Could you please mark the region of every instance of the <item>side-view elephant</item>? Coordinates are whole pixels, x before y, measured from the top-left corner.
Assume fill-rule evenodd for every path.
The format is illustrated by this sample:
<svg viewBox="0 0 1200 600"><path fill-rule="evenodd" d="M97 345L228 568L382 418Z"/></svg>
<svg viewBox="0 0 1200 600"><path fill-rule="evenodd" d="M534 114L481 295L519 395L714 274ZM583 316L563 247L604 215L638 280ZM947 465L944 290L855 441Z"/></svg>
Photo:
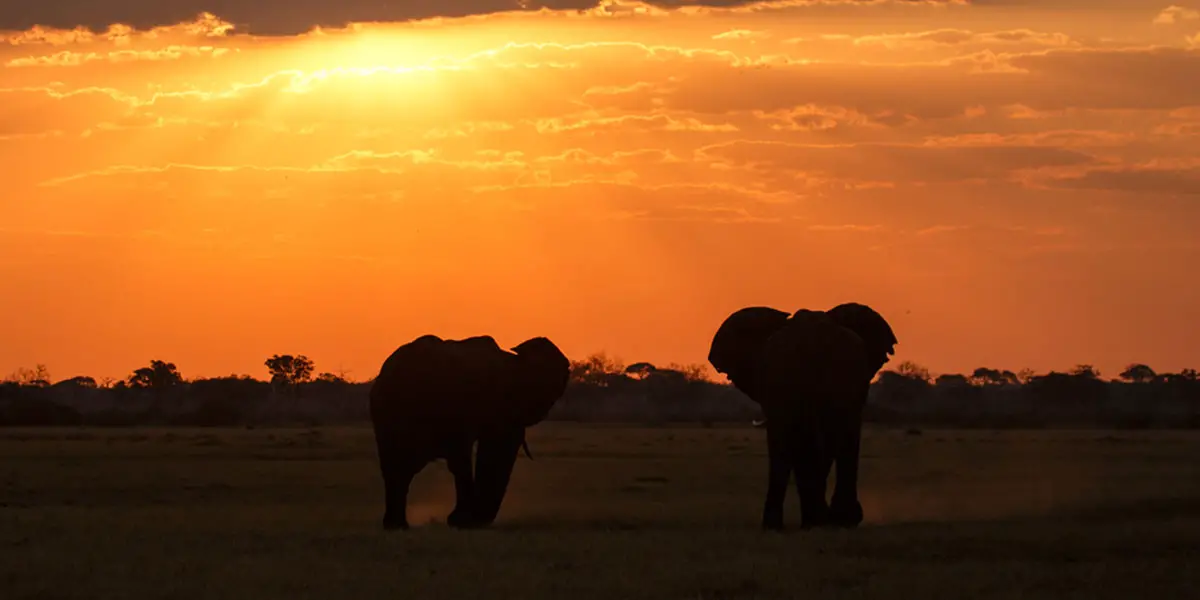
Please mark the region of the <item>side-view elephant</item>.
<svg viewBox="0 0 1200 600"><path fill-rule="evenodd" d="M726 375L734 386L762 407L765 419L754 424L766 427L769 459L768 482L762 525L767 529L783 529L783 503L789 479L794 472L800 500L802 529L820 526L857 527L863 516L857 488L862 416L872 378L888 361L898 341L884 317L865 305L847 302L828 311L799 310L792 315L770 307L749 307L736 311L724 321L713 338L708 359L716 370ZM833 499L827 506L824 489L830 468L835 465L837 474Z"/></svg>
<svg viewBox="0 0 1200 600"><path fill-rule="evenodd" d="M384 529L408 529L406 506L411 480L431 461L443 458L455 480L456 504L446 523L455 528L483 527L495 522L520 448L531 458L525 439L526 429L542 421L566 389L570 367L568 359L547 337L531 338L508 351L501 348L490 335L456 340L446 340L428 334L399 347L386 359L370 390L369 405L385 492ZM471 450L479 443L473 468Z"/></svg>

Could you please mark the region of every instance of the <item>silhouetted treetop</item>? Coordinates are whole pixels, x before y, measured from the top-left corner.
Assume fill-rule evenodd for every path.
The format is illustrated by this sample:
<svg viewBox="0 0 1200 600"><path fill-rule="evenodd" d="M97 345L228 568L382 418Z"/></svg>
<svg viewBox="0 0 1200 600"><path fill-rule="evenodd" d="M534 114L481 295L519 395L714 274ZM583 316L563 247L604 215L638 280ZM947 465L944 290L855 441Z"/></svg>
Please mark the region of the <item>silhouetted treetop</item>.
<svg viewBox="0 0 1200 600"><path fill-rule="evenodd" d="M33 386L44 387L50 385L51 377L46 365L42 364L38 364L33 368L20 367L6 377L3 381L7 383L13 383L22 386Z"/></svg>
<svg viewBox="0 0 1200 600"><path fill-rule="evenodd" d="M271 375L271 383L291 387L310 380L314 369L314 362L304 355L280 355L276 354L264 361Z"/></svg>
<svg viewBox="0 0 1200 600"><path fill-rule="evenodd" d="M1119 374L1120 379L1134 383L1144 383L1154 381L1157 377L1157 373L1150 367L1144 364L1135 364L1128 365L1126 369Z"/></svg>
<svg viewBox="0 0 1200 600"><path fill-rule="evenodd" d="M303 355L274 355L267 363L273 374L268 382L244 374L185 381L174 364L156 359L121 381L101 380L78 374L49 385L49 371L44 365L11 373L0 385L0 425L104 424L186 424L220 426L274 422L309 423L359 422L366 417L365 393L371 382L349 382L342 374L323 372L313 378L313 362ZM985 366L968 372L937 374L910 360L881 372L872 387L865 419L878 423L1000 427L1035 426L1200 427L1200 376L1194 368L1163 374L1142 363L1132 363L1111 381L1101 379L1096 368L1085 364L1060 372L1036 373L1026 368L1017 373ZM643 361L624 366L618 359L599 353L572 363L568 391L549 419L648 423L736 421L746 423L761 416L760 409L721 377L709 379L703 365L670 365L662 367ZM290 402L276 402L285 395Z"/></svg>
<svg viewBox="0 0 1200 600"><path fill-rule="evenodd" d="M131 374L127 380L128 387L136 389L142 389L163 390L182 383L183 379L174 363L157 360L151 360L150 366L137 369Z"/></svg>
<svg viewBox="0 0 1200 600"><path fill-rule="evenodd" d="M932 381L933 377L928 369L912 361L905 361L896 366L895 372L904 377L919 380L927 383Z"/></svg>
<svg viewBox="0 0 1200 600"><path fill-rule="evenodd" d="M1014 385L1019 384L1018 376L1011 371L1007 370L1001 370L981 367L974 370L970 378L974 385Z"/></svg>
<svg viewBox="0 0 1200 600"><path fill-rule="evenodd" d="M624 373L634 379L644 379L658 369L652 364L648 362L639 362L630 365L624 369Z"/></svg>
<svg viewBox="0 0 1200 600"><path fill-rule="evenodd" d="M316 376L315 381L325 383L344 384L349 382L345 378L340 375L328 372L322 372Z"/></svg>

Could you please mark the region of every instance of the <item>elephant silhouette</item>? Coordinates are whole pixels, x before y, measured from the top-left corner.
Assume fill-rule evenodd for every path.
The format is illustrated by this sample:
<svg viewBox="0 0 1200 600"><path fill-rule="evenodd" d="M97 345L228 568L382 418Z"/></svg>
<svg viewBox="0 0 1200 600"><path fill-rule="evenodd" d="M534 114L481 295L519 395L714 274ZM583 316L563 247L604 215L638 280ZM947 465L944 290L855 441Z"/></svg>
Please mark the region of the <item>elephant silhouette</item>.
<svg viewBox="0 0 1200 600"><path fill-rule="evenodd" d="M762 518L763 529L783 529L783 502L790 477L794 474L800 500L802 529L827 526L856 528L864 517L857 490L862 414L873 377L888 361L898 341L889 324L875 310L858 303L846 303L827 311L799 310L792 315L774 308L758 306L738 310L725 319L713 337L708 360L717 371L726 375L733 385L762 407L768 444L768 483ZM826 505L826 477L834 464L837 472L833 499Z"/></svg>
<svg viewBox="0 0 1200 600"><path fill-rule="evenodd" d="M427 334L397 348L383 364L369 391L370 414L384 487L385 510L382 525L385 530L407 529L407 498L412 478L433 460L444 458L455 482L456 503L446 522L454 528L487 527L496 519L520 448L532 459L525 437L527 428L542 421L566 389L570 370L569 360L547 337L530 338L508 351L501 348L491 336L479 336L458 340L446 340ZM473 468L472 450L479 443Z"/></svg>

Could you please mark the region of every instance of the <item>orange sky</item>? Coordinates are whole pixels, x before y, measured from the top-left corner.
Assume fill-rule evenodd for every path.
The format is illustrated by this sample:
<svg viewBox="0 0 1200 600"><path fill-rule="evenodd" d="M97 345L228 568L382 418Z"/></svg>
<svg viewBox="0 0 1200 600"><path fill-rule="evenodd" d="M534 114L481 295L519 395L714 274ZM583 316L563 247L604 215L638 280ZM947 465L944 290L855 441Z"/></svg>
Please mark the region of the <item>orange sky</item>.
<svg viewBox="0 0 1200 600"><path fill-rule="evenodd" d="M426 332L454 338L488 332L509 346L534 335L549 335L574 359L601 350L629 361L703 362L713 333L727 313L746 305L827 308L844 301L867 302L890 319L900 339L896 360L915 360L940 373L980 366L1049 370L1088 361L1110 376L1130 361L1144 361L1163 371L1200 366L1200 142L1200 4L1167 8L1138 0L812 1L709 1L715 8L605 1L592 11L500 9L540 3L490 0L459 3L451 17L428 20L430 2L259 3L128 0L86 4L63 0L30 3L0 23L0 282L4 322L0 374L44 362L55 379L81 374L121 377L153 358L174 361L186 377L244 373L265 377L264 358L274 353L306 353L323 369L368 379L394 347ZM178 24L207 6L219 13ZM596 3L566 0L542 4L571 7ZM400 20L343 28L347 21Z"/></svg>

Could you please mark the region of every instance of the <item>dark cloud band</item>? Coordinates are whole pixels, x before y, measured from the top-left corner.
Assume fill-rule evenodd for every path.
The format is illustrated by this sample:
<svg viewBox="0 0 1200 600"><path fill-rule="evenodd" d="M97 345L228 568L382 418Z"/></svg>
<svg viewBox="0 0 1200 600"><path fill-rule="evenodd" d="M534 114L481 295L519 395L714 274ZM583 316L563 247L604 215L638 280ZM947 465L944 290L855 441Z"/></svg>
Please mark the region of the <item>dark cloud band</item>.
<svg viewBox="0 0 1200 600"><path fill-rule="evenodd" d="M310 31L313 26L336 27L355 21L403 21L436 17L456 17L505 11L536 9L548 4L552 8L577 8L596 4L588 0L552 0L548 2L521 2L517 0L471 0L459 1L413 0L390 1L384 0L110 0L99 2L94 0L45 0L37 2L14 2L0 12L0 30L23 30L36 26L70 29L79 26L101 31L114 23L123 23L141 30L193 20L199 13L208 12L234 24L239 32L263 35L285 35Z"/></svg>
<svg viewBox="0 0 1200 600"><path fill-rule="evenodd" d="M307 32L315 26L334 28L353 22L399 22L440 17L450 18L513 11L535 11L544 8L559 10L577 10L595 8L602 0L102 0L52 0L4 1L5 6L0 12L0 30L26 30L36 26L70 29L80 26L102 32L111 24L122 23L140 30L190 21L203 12L211 13L236 26L238 32L260 35L286 35ZM643 0L645 4L666 8L689 6L724 8L761 3L765 0ZM899 3L921 3L953 0L895 0ZM871 0L839 0L850 5Z"/></svg>

